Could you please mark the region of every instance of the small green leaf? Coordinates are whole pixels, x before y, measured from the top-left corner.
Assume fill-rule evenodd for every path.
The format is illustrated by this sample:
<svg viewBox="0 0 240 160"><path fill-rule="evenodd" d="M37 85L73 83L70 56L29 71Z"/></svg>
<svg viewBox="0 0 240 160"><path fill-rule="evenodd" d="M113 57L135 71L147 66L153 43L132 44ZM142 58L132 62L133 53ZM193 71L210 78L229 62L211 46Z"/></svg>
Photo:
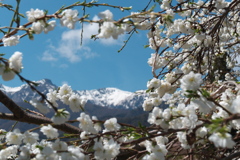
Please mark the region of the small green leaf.
<svg viewBox="0 0 240 160"><path fill-rule="evenodd" d="M76 137L76 134L72 134L64 133L63 136L66 137L70 138L71 137Z"/></svg>
<svg viewBox="0 0 240 160"><path fill-rule="evenodd" d="M36 145L36 148L40 148L38 149L43 150L45 148L39 145Z"/></svg>
<svg viewBox="0 0 240 160"><path fill-rule="evenodd" d="M147 48L151 45L144 45L144 48Z"/></svg>
<svg viewBox="0 0 240 160"><path fill-rule="evenodd" d="M47 15L48 14L48 10L44 10L44 14Z"/></svg>
<svg viewBox="0 0 240 160"><path fill-rule="evenodd" d="M151 12L155 9L156 5L155 3L148 11Z"/></svg>
<svg viewBox="0 0 240 160"><path fill-rule="evenodd" d="M184 95L188 98L198 98L199 96L197 93L197 91L190 90L186 90L186 93L188 93Z"/></svg>
<svg viewBox="0 0 240 160"><path fill-rule="evenodd" d="M207 90L203 89L202 90L202 95L206 98L210 98L210 94Z"/></svg>
<svg viewBox="0 0 240 160"><path fill-rule="evenodd" d="M152 88L148 89L147 88L146 93L148 93L152 92Z"/></svg>
<svg viewBox="0 0 240 160"><path fill-rule="evenodd" d="M91 39L92 39L96 38L96 35L91 35Z"/></svg>
<svg viewBox="0 0 240 160"><path fill-rule="evenodd" d="M34 37L32 33L28 33L28 36L30 40L34 40Z"/></svg>
<svg viewBox="0 0 240 160"><path fill-rule="evenodd" d="M25 100L24 101L24 102L29 103L29 101Z"/></svg>

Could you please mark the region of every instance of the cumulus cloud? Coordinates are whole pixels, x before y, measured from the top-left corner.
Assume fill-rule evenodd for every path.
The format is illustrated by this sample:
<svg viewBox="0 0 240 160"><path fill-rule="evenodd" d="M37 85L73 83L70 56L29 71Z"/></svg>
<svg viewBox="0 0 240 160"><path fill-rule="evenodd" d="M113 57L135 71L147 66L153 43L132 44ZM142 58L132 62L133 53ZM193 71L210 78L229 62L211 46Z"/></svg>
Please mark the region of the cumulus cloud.
<svg viewBox="0 0 240 160"><path fill-rule="evenodd" d="M68 60L69 62L73 63L81 61L83 59L93 58L99 55L96 52L91 49L91 46L95 44L95 43L99 43L103 45L122 45L123 37L122 35L119 40L116 40L112 38L106 39L99 39L95 41L91 39L91 36L97 34L99 28L98 24L85 24L83 30L83 36L81 37L82 30L80 29L69 30L62 33L61 37L58 43L55 45L50 44L47 49L42 55L42 60L45 61L56 61L60 58L64 58ZM81 38L82 40L82 46L81 43ZM96 19L97 17L93 18Z"/></svg>
<svg viewBox="0 0 240 160"><path fill-rule="evenodd" d="M53 53L49 52L49 50L46 50L43 54L42 58L40 58L44 61L57 61L57 59L58 58L54 57Z"/></svg>

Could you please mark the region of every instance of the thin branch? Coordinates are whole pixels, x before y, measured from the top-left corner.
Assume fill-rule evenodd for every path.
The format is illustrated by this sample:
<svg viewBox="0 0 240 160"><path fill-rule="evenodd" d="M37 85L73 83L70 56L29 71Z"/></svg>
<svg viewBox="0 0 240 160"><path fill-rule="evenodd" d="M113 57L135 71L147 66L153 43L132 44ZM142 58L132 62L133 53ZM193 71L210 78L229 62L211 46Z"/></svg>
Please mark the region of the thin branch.
<svg viewBox="0 0 240 160"><path fill-rule="evenodd" d="M28 123L33 124L39 125L46 124L52 124L53 128L54 127L58 129L67 133L78 134L82 133L80 132L82 131L78 128L72 125L66 123L59 125L53 124L52 123L51 119L37 115L28 113L20 108L17 104L13 101L0 90L0 102L6 106L13 114L5 113L0 113L0 119L5 119Z"/></svg>

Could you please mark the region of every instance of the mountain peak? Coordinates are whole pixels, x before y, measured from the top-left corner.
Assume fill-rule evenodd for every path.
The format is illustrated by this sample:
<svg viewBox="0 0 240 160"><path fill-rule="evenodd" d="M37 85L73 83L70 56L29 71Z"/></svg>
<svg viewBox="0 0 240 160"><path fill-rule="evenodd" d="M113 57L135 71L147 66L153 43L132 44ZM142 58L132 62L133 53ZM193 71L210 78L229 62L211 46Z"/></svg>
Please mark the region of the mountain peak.
<svg viewBox="0 0 240 160"><path fill-rule="evenodd" d="M53 84L51 80L49 79L41 79L43 80L35 81L37 83L46 84L44 83Z"/></svg>
<svg viewBox="0 0 240 160"><path fill-rule="evenodd" d="M89 102L100 106L107 107L117 108L134 109L140 107L146 96L145 94L139 94L121 90L116 88L103 88L99 89L89 90L81 91L77 91L77 93L81 96L85 97Z"/></svg>
<svg viewBox="0 0 240 160"><path fill-rule="evenodd" d="M82 97L84 97L88 100L88 104L89 103L104 107L119 108L129 109L133 109L137 108L141 106L146 96L145 94L134 93L126 91L121 90L116 88L110 88L112 87L108 88L104 88L91 90L78 91L74 91ZM15 87L13 88L2 85L0 85L0 89L16 102L21 102L24 100L30 101L31 100L39 97L39 96L36 92L32 91L30 87L26 84L24 84L19 87ZM37 90L44 94L48 93L50 89L57 89L58 87L52 83L52 81L48 79L44 79L37 81L33 81L38 84L36 87Z"/></svg>

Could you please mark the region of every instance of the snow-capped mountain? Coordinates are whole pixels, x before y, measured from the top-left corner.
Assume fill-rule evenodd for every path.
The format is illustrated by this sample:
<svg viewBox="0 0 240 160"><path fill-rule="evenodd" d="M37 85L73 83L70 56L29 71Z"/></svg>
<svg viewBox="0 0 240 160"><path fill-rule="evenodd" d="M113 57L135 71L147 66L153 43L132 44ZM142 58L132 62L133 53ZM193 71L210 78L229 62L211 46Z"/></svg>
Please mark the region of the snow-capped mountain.
<svg viewBox="0 0 240 160"><path fill-rule="evenodd" d="M142 104L146 96L147 95L140 92L134 93L132 92L124 91L114 88L104 88L100 89L90 90L78 91L74 91L77 93L81 96L86 97L84 98L88 99L88 103L104 107L128 109L135 109L141 107ZM24 84L18 87L11 88L0 84L0 90L1 90L16 102L23 102L21 101L26 100L28 101L35 98L38 98L39 96L37 93L32 91L30 87L26 84ZM37 81L35 82L39 85L36 88L41 92L45 94L51 89L55 89L59 88L50 81L52 80L44 79L43 80Z"/></svg>
<svg viewBox="0 0 240 160"><path fill-rule="evenodd" d="M141 106L146 96L145 94L135 93L124 91L114 88L105 88L101 89L91 90L78 91L76 92L80 95L87 98L89 100L87 101L96 105L117 108L133 109L137 108Z"/></svg>
<svg viewBox="0 0 240 160"><path fill-rule="evenodd" d="M9 97L14 101L17 102L23 102L21 101L26 100L28 101L35 98L39 97L39 95L35 92L33 92L29 85L25 84L22 85L18 87L10 87L0 84L0 90L1 90ZM46 94L47 93L49 89L55 89L58 87L52 83L51 80L45 79L38 81L35 82L38 84L36 88L41 92L44 94Z"/></svg>

